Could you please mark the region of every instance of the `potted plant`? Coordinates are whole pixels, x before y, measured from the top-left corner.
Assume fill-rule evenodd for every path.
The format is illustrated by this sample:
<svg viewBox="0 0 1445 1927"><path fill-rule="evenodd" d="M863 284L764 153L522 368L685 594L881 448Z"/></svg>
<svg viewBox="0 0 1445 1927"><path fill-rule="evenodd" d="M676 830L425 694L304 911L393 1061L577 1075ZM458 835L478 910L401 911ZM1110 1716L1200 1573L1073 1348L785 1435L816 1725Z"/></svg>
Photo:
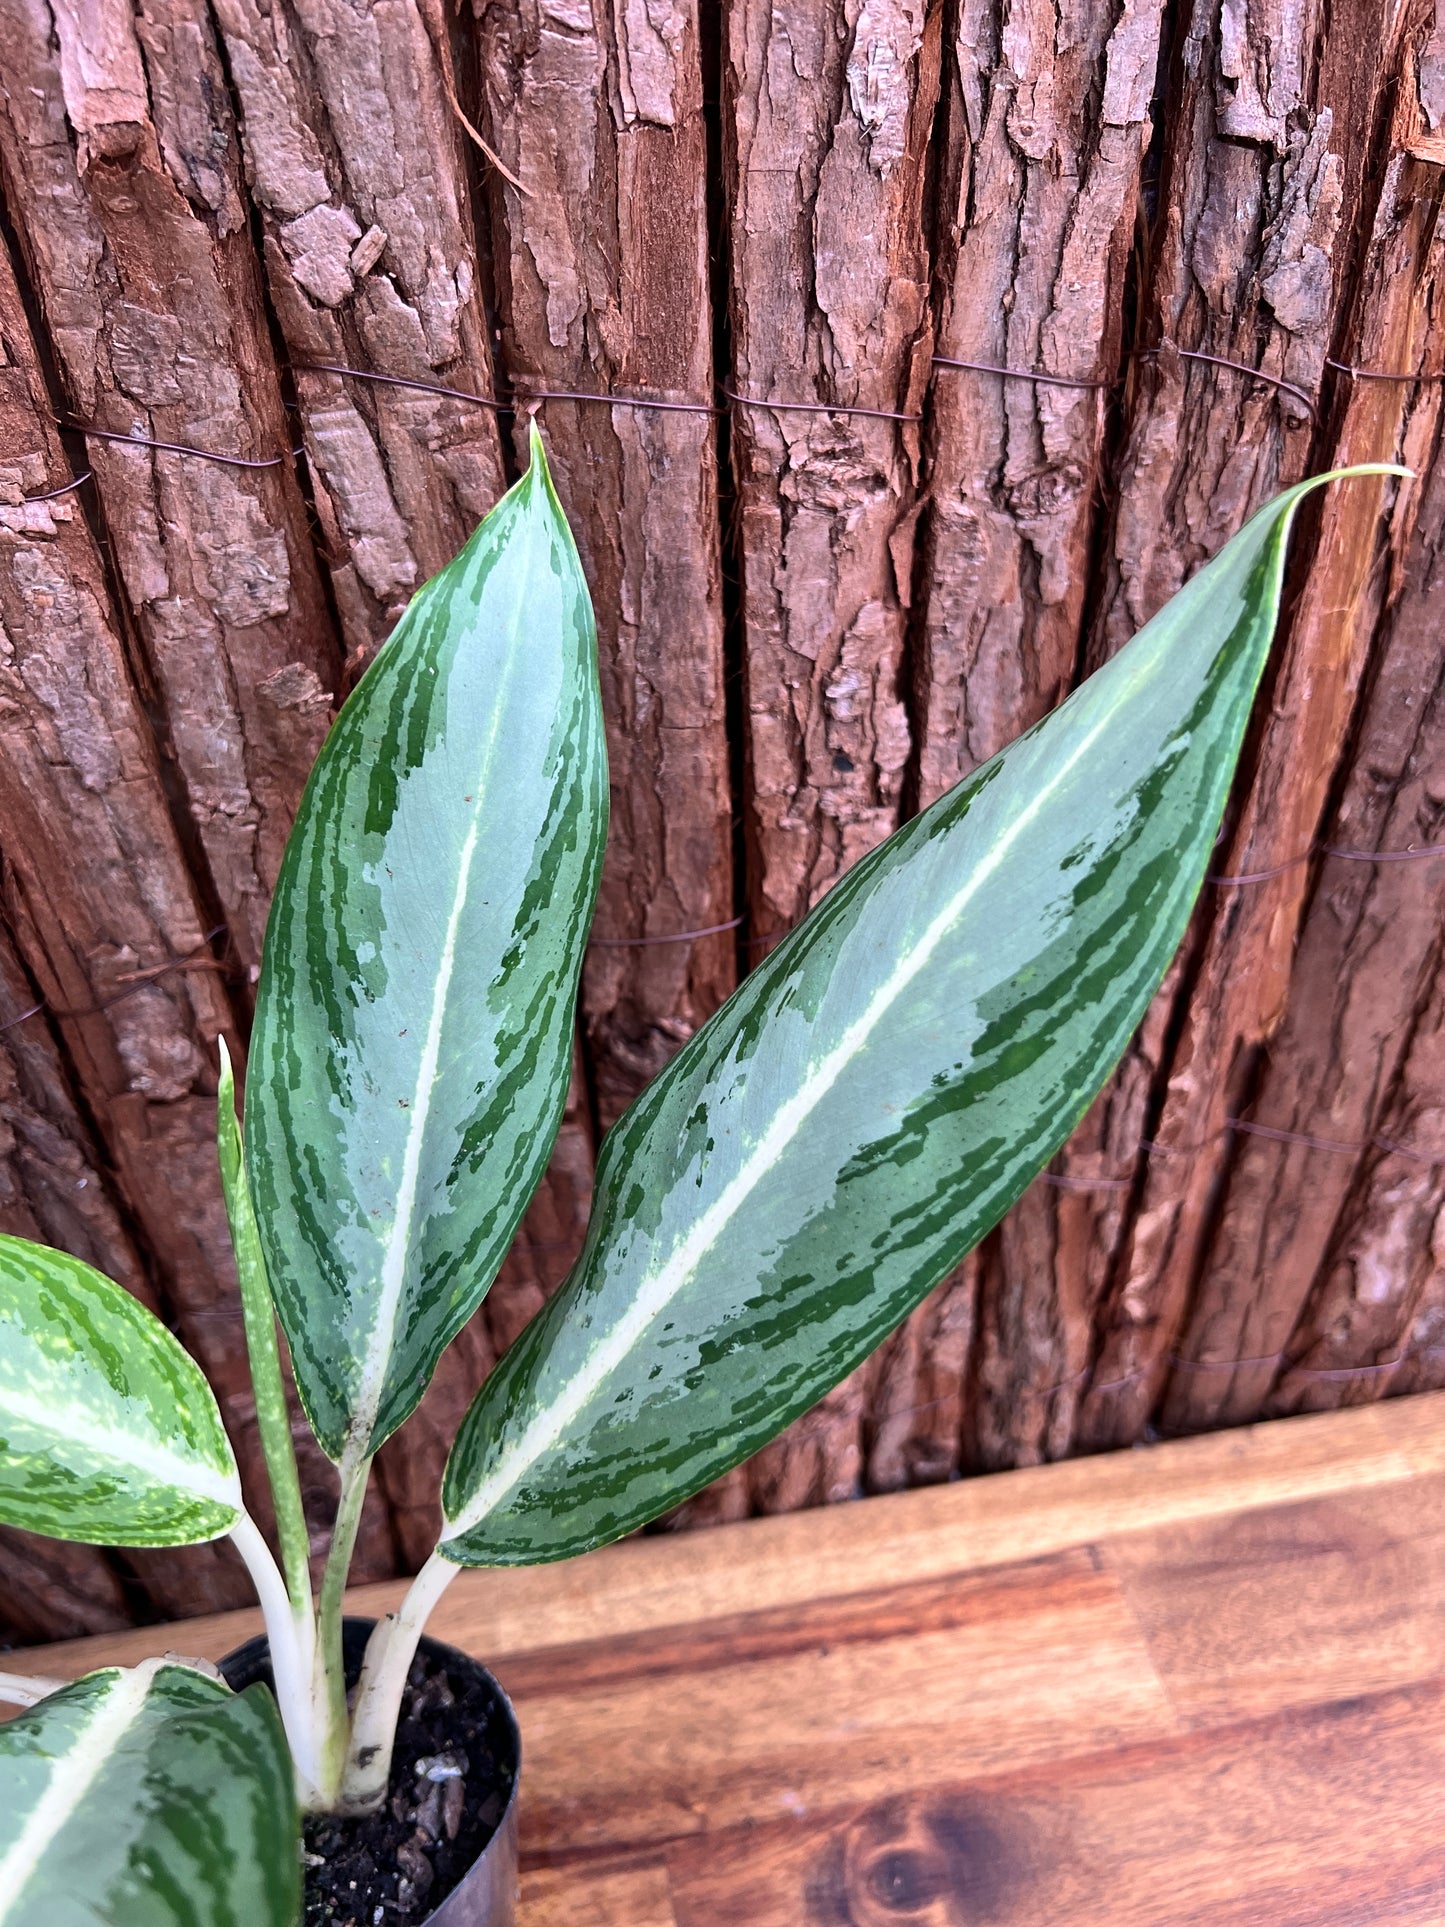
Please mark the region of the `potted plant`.
<svg viewBox="0 0 1445 1927"><path fill-rule="evenodd" d="M370 1628L343 1621L345 1581L373 1455L416 1407L445 1347L482 1301L544 1167L565 1103L575 994L603 857L608 787L591 613L580 565L534 429L530 470L413 604L344 707L309 780L271 908L247 1084L244 1150L223 1043L218 1134L280 1562L249 1515L213 1394L171 1334L123 1290L74 1258L15 1238L0 1239L0 1519L37 1532L119 1546L171 1546L229 1535L255 1579L268 1639L229 1672L169 1658L64 1684L4 1679L28 1710L0 1731L0 1921L289 1927L302 1908L299 1814L306 1813L315 1918L510 1920L514 1874L461 1877L484 1833L514 1828L515 1734L499 1691L461 1655L416 1654L429 1609L462 1566L561 1560L617 1538L678 1503L751 1453L860 1362L1004 1212L1061 1145L1119 1058L1179 943L1214 841L1278 611L1287 529L1309 482L1276 497L1113 659L1048 717L858 863L659 1074L602 1145L586 1242L570 1277L476 1394L445 1467L442 1538L397 1612ZM314 1601L275 1324L279 1315L304 1412L340 1476L332 1545ZM337 1860L393 1823L414 1829L345 1916L328 1882Z"/></svg>

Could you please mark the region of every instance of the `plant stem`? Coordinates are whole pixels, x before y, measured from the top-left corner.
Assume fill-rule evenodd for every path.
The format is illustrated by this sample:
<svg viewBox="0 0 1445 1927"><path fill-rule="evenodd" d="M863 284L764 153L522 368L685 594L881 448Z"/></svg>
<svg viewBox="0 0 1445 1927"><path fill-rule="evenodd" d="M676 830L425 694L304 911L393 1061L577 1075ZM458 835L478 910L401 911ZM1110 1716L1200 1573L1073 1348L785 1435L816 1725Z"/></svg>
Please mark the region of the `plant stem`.
<svg viewBox="0 0 1445 1927"><path fill-rule="evenodd" d="M418 1642L431 1611L460 1568L435 1551L413 1581L397 1613L380 1620L370 1637L357 1691L350 1746L341 1793L340 1811L357 1816L376 1810L384 1797L389 1780L392 1752L404 1689Z"/></svg>
<svg viewBox="0 0 1445 1927"><path fill-rule="evenodd" d="M222 1067L218 1097L218 1150L225 1198L239 1280L245 1333L260 1439L271 1490L283 1568L294 1613L311 1612L309 1544L276 1331L275 1314L257 1222L244 1168L242 1137L236 1111L234 1077L225 1038L217 1037Z"/></svg>
<svg viewBox="0 0 1445 1927"><path fill-rule="evenodd" d="M312 1714L312 1677L314 1657L314 1625L309 1608L302 1614L295 1611L285 1583L262 1534L248 1514L242 1513L230 1535L247 1567L258 1595L269 1642L275 1696L295 1767L298 1797L304 1810L313 1810L323 1803L322 1759Z"/></svg>
<svg viewBox="0 0 1445 1927"><path fill-rule="evenodd" d="M343 1617L346 1583L361 1519L372 1459L370 1455L353 1457L348 1452L340 1466L341 1487L333 1533L321 1584L318 1621L319 1663L313 1683L317 1724L325 1736L323 1744L325 1763L324 1789L330 1806L338 1792L347 1753L348 1724L343 1644Z"/></svg>
<svg viewBox="0 0 1445 1927"><path fill-rule="evenodd" d="M69 1683L58 1678L23 1675L0 1672L0 1701L26 1707L32 1706Z"/></svg>

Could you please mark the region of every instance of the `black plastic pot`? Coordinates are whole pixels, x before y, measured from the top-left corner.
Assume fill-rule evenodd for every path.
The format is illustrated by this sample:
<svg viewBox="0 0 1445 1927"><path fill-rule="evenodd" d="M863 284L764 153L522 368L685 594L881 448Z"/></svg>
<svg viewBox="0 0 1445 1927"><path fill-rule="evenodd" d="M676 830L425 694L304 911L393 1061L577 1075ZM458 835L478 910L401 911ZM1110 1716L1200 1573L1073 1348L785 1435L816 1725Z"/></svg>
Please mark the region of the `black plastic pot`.
<svg viewBox="0 0 1445 1927"><path fill-rule="evenodd" d="M500 1768L510 1774L510 1785L497 1826L468 1871L418 1927L515 1927L518 1889L517 1789L520 1773L520 1736L513 1708L500 1686L485 1668L457 1649L423 1636L418 1651L452 1680L477 1682L495 1703L489 1726ZM260 1635L220 1660L220 1671L235 1691L255 1683L272 1684L268 1641ZM343 1624L343 1653L348 1685L355 1683L374 1621L348 1617Z"/></svg>

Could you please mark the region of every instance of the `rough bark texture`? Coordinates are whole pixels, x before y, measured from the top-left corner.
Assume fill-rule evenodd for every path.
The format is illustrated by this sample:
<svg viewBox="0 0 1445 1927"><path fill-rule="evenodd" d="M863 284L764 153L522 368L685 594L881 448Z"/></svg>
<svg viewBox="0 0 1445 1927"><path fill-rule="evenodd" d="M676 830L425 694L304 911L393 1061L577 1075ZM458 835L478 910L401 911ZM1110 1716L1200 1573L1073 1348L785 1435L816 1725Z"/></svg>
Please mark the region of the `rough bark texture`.
<svg viewBox="0 0 1445 1927"><path fill-rule="evenodd" d="M499 1280L378 1467L357 1576L426 1557L448 1442L478 1383L567 1271L586 1223L595 1139L755 958L867 848L1024 727L1127 638L1278 484L1336 461L1399 456L1422 481L1336 490L1301 518L1287 615L1214 871L1188 940L1118 1073L1045 1178L862 1370L768 1451L664 1522L675 1528L1445 1382L1445 861L1408 852L1445 841L1445 703L1437 631L1445 578L1445 27L1417 0L667 0L269 0L0 0L0 182L18 286L0 253L0 1226L77 1250L162 1312L206 1365L252 1479L256 1447L211 1145L216 1031L243 1038L269 883L330 704L423 577L455 551L523 454L484 407L365 375L494 395L566 389L680 402L676 411L549 399L536 404L596 595L613 773L613 831L559 1150ZM244 1585L223 1554L104 1554L7 1535L0 1543L0 1644L232 1603ZM61 406L103 428L267 462L256 469L55 432ZM318 1552L335 1482L298 1420ZM733 417L712 417L715 343ZM658 942L727 921L745 904L746 929ZM72 478L84 450L95 483L39 501ZM929 367L934 353L1016 372Z"/></svg>
<svg viewBox="0 0 1445 1927"><path fill-rule="evenodd" d="M1252 774L1218 863L1224 875L1280 874L1206 893L1201 962L1171 1059L1138 1209L1118 1262L1098 1378L1131 1381L1087 1402L1081 1434L1092 1445L1134 1437L1156 1398L1191 1297L1199 1287L1182 1370L1165 1403L1166 1422L1182 1423L1220 1390L1216 1375L1190 1369L1199 1360L1251 1356L1247 1317L1224 1317L1202 1263L1209 1219L1236 1140L1226 1121L1249 1103L1262 1051L1282 1017L1309 867L1296 861L1316 837L1380 611L1385 575L1375 551L1381 483L1354 483L1325 497L1297 607L1275 648L1269 706L1257 717ZM1233 43L1186 40L1183 125L1207 110L1222 132L1186 157L1151 308L1157 333L1177 343L1256 364L1313 393L1332 337L1365 368L1401 367L1426 290L1435 182L1415 210L1417 163L1404 159L1388 171L1375 208L1362 200L1376 141L1401 158L1420 121L1418 100L1402 90L1392 118L1388 101L1418 9L1397 6L1382 21L1376 8L1335 8L1319 23L1314 74L1290 64L1288 41L1267 38L1246 61ZM1228 369L1162 358L1145 373L1129 446L1100 640L1111 647L1273 489L1316 465L1396 457L1410 385L1351 381L1317 424L1297 399ZM1358 262L1356 236L1369 237L1357 302L1345 277ZM1251 76L1270 74L1265 103L1250 95ZM1213 1413L1238 1418L1243 1407L1226 1399ZM1336 127L1355 134L1339 153ZM1414 233L1398 247L1401 216Z"/></svg>
<svg viewBox="0 0 1445 1927"><path fill-rule="evenodd" d="M214 126L205 108L225 95L209 36L133 16L127 1L5 0L0 17L0 159L7 203L25 210L19 232L70 407L112 436L144 436L264 463L290 447L243 199L234 134L224 113ZM215 893L245 965L257 963L269 894L306 768L325 730L339 665L289 453L277 466L245 469L92 437L88 449L104 524L164 711L168 735Z"/></svg>
<svg viewBox="0 0 1445 1927"><path fill-rule="evenodd" d="M324 0L262 6L257 0L216 0L215 11L241 112L247 183L263 218L264 252L275 309L291 358L318 514L352 670L369 658L417 586L451 557L505 487L496 417L486 409L433 394L310 370L306 363L329 363L491 396L494 386L449 44L441 9L410 1L361 9ZM153 0L151 14L190 13L193 0Z"/></svg>
<svg viewBox="0 0 1445 1927"><path fill-rule="evenodd" d="M732 440L742 554L747 705L749 894L755 941L791 927L848 866L895 828L912 739L904 696L903 651L913 579L920 435L917 423L878 419L848 409L917 413L927 387L932 340L922 191L938 86L942 9L919 0L734 1L727 14L725 97L733 385L750 403L735 408Z"/></svg>
<svg viewBox="0 0 1445 1927"><path fill-rule="evenodd" d="M697 12L692 0L640 5L485 1L477 6L483 132L522 188L490 171L504 360L520 399L536 388L655 396L703 409L654 410L571 402L545 403L541 416L559 486L569 502L596 608L611 772L612 830L582 1005L600 1123L607 1126L734 986L736 945L730 931L673 943L672 936L729 922L733 910L729 776L725 727L718 499L705 186L705 148Z"/></svg>
<svg viewBox="0 0 1445 1927"><path fill-rule="evenodd" d="M723 92L734 392L750 399L734 407L732 447L741 553L746 708L748 897L752 943L759 946L797 922L844 870L897 826L911 746L904 653L913 583L921 439L918 424L848 410L917 414L927 388L932 340L923 198L937 92L943 10L922 0L736 1L727 10ZM758 1504L770 1511L857 1491L862 1474L866 1369L759 1459L753 1487Z"/></svg>
<svg viewBox="0 0 1445 1927"><path fill-rule="evenodd" d="M1158 58L1162 0L1134 0L1131 5L966 0L956 14L945 63L946 173L939 192L939 356L1087 382L1111 382L1119 361L1125 280ZM1046 712L1072 684L1090 573L1091 524L1101 482L1107 392L940 367L931 399L923 613L916 662L920 802L929 803Z"/></svg>

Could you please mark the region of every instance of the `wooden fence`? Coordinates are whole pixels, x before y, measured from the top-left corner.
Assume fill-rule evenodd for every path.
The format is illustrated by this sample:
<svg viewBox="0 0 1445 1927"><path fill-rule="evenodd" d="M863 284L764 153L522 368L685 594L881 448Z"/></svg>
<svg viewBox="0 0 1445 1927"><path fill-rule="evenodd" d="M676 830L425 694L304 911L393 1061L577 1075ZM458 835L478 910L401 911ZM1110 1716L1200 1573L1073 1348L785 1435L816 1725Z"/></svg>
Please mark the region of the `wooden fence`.
<svg viewBox="0 0 1445 1927"><path fill-rule="evenodd" d="M1113 1082L1047 1176L872 1361L773 1447L683 1510L693 1524L1445 1383L1445 859L1445 745L1442 239L1445 35L1421 0L479 0L0 0L0 1222L88 1257L165 1315L211 1375L249 1477L259 1462L212 1147L217 1032L243 1041L271 882L306 770L346 683L513 475L525 416L538 408L596 599L613 772L613 834L582 999L574 1093L555 1158L502 1275L417 1416L383 1452L360 1542L359 1578L416 1564L430 1545L438 1469L456 1418L480 1377L563 1275L582 1231L597 1136L766 948L865 850L1037 717L1119 644L1281 484L1343 460L1404 459L1420 479L1334 492L1303 521L1285 623L1214 873L1179 961ZM6 1534L0 1550L0 1643L232 1605L246 1585L224 1550L117 1555ZM311 1444L303 1476L323 1518L331 1474Z"/></svg>

